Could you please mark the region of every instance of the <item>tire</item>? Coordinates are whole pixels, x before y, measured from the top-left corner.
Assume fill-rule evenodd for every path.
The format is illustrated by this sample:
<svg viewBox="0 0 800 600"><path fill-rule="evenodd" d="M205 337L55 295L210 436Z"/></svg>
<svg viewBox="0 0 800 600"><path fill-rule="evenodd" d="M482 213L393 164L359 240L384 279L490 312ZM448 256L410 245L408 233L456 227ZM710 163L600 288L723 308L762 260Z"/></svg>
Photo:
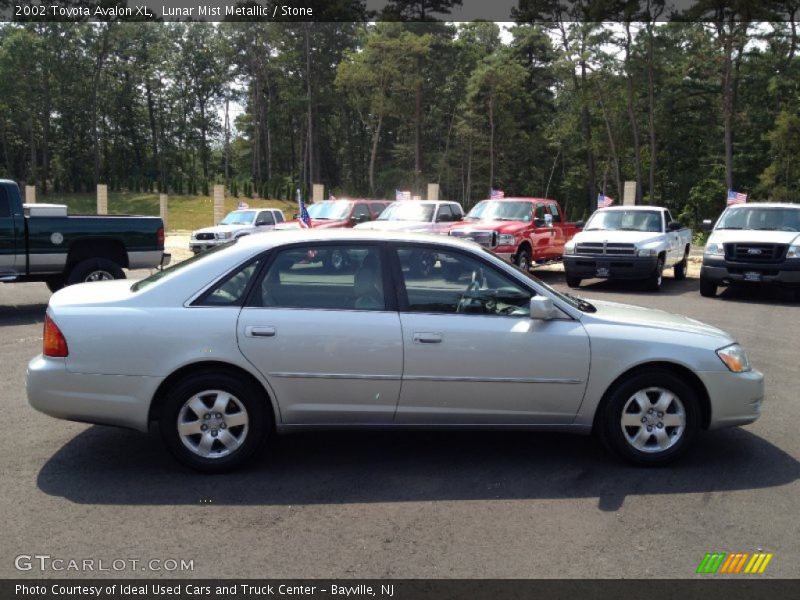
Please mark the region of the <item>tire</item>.
<svg viewBox="0 0 800 600"><path fill-rule="evenodd" d="M621 458L631 463L646 466L661 466L673 461L685 453L695 438L699 429L700 413L697 395L693 389L668 370L656 368L631 375L612 389L597 418L598 433L608 449ZM640 406L639 399L644 399Z"/></svg>
<svg viewBox="0 0 800 600"><path fill-rule="evenodd" d="M159 418L159 429L165 445L177 460L190 468L207 473L220 473L232 470L250 459L263 442L267 428L267 409L263 392L253 382L222 372L211 372L188 376L172 387L167 393ZM223 394L227 395L227 405ZM184 425L182 432L179 423Z"/></svg>
<svg viewBox="0 0 800 600"><path fill-rule="evenodd" d="M681 262L677 263L673 268L673 272L675 280L685 280L688 262L688 251L686 251L683 258Z"/></svg>
<svg viewBox="0 0 800 600"><path fill-rule="evenodd" d="M53 293L57 292L64 287L65 283L64 278L60 276L55 276L57 277L52 277L46 280L45 282L49 290Z"/></svg>
<svg viewBox="0 0 800 600"><path fill-rule="evenodd" d="M700 279L700 292L701 296L706 297L715 297L717 292L717 284L710 280L701 276Z"/></svg>
<svg viewBox="0 0 800 600"><path fill-rule="evenodd" d="M568 287L573 288L578 288L580 285L582 280L581 278L567 275L566 278L566 283Z"/></svg>
<svg viewBox="0 0 800 600"><path fill-rule="evenodd" d="M123 279L126 277L124 272L118 264L110 260L103 258L94 258L84 260L76 264L69 272L66 278L66 285L71 285L86 282L119 279Z"/></svg>
<svg viewBox="0 0 800 600"><path fill-rule="evenodd" d="M663 279L664 262L664 258L659 258L654 272L646 281L646 286L648 290L653 291L660 291Z"/></svg>
<svg viewBox="0 0 800 600"><path fill-rule="evenodd" d="M529 250L525 248L519 250L517 254L514 258L514 264L521 270L526 273L530 271L531 265L531 259Z"/></svg>

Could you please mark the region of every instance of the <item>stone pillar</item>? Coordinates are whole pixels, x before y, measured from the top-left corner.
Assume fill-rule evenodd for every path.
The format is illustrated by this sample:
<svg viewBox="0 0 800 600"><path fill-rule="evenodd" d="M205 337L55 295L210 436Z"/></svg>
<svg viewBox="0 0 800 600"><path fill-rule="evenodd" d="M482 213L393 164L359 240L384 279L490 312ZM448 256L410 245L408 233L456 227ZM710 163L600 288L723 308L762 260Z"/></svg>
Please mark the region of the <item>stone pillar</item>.
<svg viewBox="0 0 800 600"><path fill-rule="evenodd" d="M160 216L164 224L165 232L168 228L168 195L163 193L159 195L160 205Z"/></svg>
<svg viewBox="0 0 800 600"><path fill-rule="evenodd" d="M632 206L636 204L636 181L625 181L624 183L623 206Z"/></svg>
<svg viewBox="0 0 800 600"><path fill-rule="evenodd" d="M427 200L439 200L439 183L427 183Z"/></svg>
<svg viewBox="0 0 800 600"><path fill-rule="evenodd" d="M35 185L25 185L25 203L31 204L36 203L36 189Z"/></svg>
<svg viewBox="0 0 800 600"><path fill-rule="evenodd" d="M107 184L97 184L97 215L108 215L108 199Z"/></svg>
<svg viewBox="0 0 800 600"><path fill-rule="evenodd" d="M213 208L213 216L215 225L223 219L225 215L225 200L224 185L218 185L214 185L213 192L214 201Z"/></svg>
<svg viewBox="0 0 800 600"><path fill-rule="evenodd" d="M324 185L320 184L313 184L312 189L312 202L320 202L324 200Z"/></svg>

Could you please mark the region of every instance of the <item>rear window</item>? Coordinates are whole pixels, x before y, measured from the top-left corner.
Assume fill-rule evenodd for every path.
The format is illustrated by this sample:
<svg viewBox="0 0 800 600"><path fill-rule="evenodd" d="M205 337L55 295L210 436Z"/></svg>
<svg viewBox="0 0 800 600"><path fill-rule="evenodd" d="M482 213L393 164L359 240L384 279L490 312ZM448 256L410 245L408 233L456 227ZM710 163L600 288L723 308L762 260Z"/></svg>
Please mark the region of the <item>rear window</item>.
<svg viewBox="0 0 800 600"><path fill-rule="evenodd" d="M6 218L10 216L10 204L6 190L0 186L0 218Z"/></svg>
<svg viewBox="0 0 800 600"><path fill-rule="evenodd" d="M229 242L214 247L199 253L188 259L170 266L164 269L158 270L148 277L133 284L130 288L132 292L137 292L160 280L171 276L188 266L206 258L211 255L235 244L237 240L234 239Z"/></svg>

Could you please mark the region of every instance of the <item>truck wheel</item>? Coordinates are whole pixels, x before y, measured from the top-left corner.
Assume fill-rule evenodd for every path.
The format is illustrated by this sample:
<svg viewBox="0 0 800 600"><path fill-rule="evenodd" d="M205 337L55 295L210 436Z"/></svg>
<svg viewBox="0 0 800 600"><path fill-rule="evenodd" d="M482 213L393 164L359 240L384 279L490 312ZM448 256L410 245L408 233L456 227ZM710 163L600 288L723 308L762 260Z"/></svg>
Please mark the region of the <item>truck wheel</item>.
<svg viewBox="0 0 800 600"><path fill-rule="evenodd" d="M53 293L58 291L63 288L65 284L63 276L55 276L57 277L52 277L46 280L45 282L49 290Z"/></svg>
<svg viewBox="0 0 800 600"><path fill-rule="evenodd" d="M611 391L596 422L599 434L606 447L627 461L646 466L657 466L667 464L685 452L697 434L700 414L697 396L694 390L669 371L661 369L651 369L629 377Z"/></svg>
<svg viewBox="0 0 800 600"><path fill-rule="evenodd" d="M521 270L526 273L530 271L531 263L530 252L525 248L519 250L519 251L514 259L514 264Z"/></svg>
<svg viewBox="0 0 800 600"><path fill-rule="evenodd" d="M125 274L121 267L116 263L110 260L102 258L92 258L80 262L73 267L66 278L66 285L71 285L79 283L118 279L125 279Z"/></svg>
<svg viewBox="0 0 800 600"><path fill-rule="evenodd" d="M581 278L567 275L566 277L566 281L567 285L571 288L577 288L579 287L582 280Z"/></svg>
<svg viewBox="0 0 800 600"><path fill-rule="evenodd" d="M701 276L700 279L700 292L701 296L706 297L715 297L717 292L717 285L713 281L708 279Z"/></svg>
<svg viewBox="0 0 800 600"><path fill-rule="evenodd" d="M663 278L664 262L663 258L659 258L654 272L647 280L646 284L647 288L651 291L659 291L661 288Z"/></svg>
<svg viewBox="0 0 800 600"><path fill-rule="evenodd" d="M688 262L688 251L686 251L683 258L681 262L677 263L674 267L674 278L677 280L683 280L686 278L686 274Z"/></svg>

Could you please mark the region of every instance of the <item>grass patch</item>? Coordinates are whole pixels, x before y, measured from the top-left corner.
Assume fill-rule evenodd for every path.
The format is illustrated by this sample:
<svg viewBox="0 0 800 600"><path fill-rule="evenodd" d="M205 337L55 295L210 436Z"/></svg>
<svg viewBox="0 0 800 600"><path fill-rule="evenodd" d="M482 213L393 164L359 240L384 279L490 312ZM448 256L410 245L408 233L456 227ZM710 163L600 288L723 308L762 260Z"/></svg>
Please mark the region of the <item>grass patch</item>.
<svg viewBox="0 0 800 600"><path fill-rule="evenodd" d="M209 196L181 195L169 195L168 230L191 230L214 225L213 212L213 198ZM134 215L159 216L159 194L127 192L110 192L108 199L108 213L115 215ZM51 194L37 198L38 202L46 203L67 204L69 215L96 215L96 196L93 192L86 194L69 194L63 195ZM278 200L251 199L246 201L250 208L262 208L269 207L282 209L288 221L297 211L297 205L294 201ZM225 213L236 209L238 204L243 198L225 197Z"/></svg>

